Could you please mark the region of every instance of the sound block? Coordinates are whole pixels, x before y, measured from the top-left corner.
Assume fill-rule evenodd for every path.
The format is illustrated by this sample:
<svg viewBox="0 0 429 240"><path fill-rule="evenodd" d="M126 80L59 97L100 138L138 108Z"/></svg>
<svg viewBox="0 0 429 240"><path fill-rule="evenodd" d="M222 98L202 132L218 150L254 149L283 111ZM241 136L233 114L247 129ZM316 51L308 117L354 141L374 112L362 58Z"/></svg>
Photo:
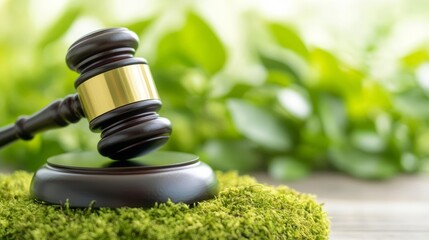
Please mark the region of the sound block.
<svg viewBox="0 0 429 240"><path fill-rule="evenodd" d="M207 165L200 161L198 156L191 154L176 152L158 151L135 159L124 161L117 161L106 158L95 152L89 152L67 153L49 158L46 164L36 171L31 182L30 193L35 200L43 203L61 205L67 204L71 207L106 207L110 208L125 207L152 207L156 203L162 203L170 200L175 203L181 202L191 204L212 198L217 194L217 181L213 170Z"/></svg>

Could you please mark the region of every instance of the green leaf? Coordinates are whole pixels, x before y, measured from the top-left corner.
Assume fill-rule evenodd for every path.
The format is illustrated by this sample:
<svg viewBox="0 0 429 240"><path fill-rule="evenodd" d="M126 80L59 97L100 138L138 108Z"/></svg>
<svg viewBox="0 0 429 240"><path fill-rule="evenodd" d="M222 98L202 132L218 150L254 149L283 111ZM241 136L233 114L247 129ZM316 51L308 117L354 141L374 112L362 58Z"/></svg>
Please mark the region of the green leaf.
<svg viewBox="0 0 429 240"><path fill-rule="evenodd" d="M259 169L262 165L261 157L255 149L251 142L244 140L245 141L222 140L211 140L206 143L203 147L203 151L200 153L201 159L216 169L224 171L233 170L237 170L241 172L248 172L254 170Z"/></svg>
<svg viewBox="0 0 429 240"><path fill-rule="evenodd" d="M393 106L399 113L408 118L420 118L424 119L429 118L429 109L427 104L428 98L423 92L418 90L414 88L415 89L398 94L393 97Z"/></svg>
<svg viewBox="0 0 429 240"><path fill-rule="evenodd" d="M247 101L260 106L272 106L275 104L276 100L276 95L278 88L277 86L269 85L262 85L258 87L253 87L244 94L243 97Z"/></svg>
<svg viewBox="0 0 429 240"><path fill-rule="evenodd" d="M234 84L230 91L228 93L228 97L233 98L241 98L248 92L253 89L253 86L250 85L245 83L236 83L238 84Z"/></svg>
<svg viewBox="0 0 429 240"><path fill-rule="evenodd" d="M317 48L313 50L312 49L310 57L311 63L311 67L312 71L316 74L316 76L322 85L327 87L334 88L336 83L337 84L341 83L339 79L342 75L340 68L340 63L336 57L327 51L322 49Z"/></svg>
<svg viewBox="0 0 429 240"><path fill-rule="evenodd" d="M268 25L268 28L270 32L278 44L283 47L292 51L305 59L309 58L308 57L308 50L306 46L302 40L296 32L290 27L283 24L277 23L272 23Z"/></svg>
<svg viewBox="0 0 429 240"><path fill-rule="evenodd" d="M267 72L266 83L270 83L281 86L285 87L291 85L294 81L293 77L291 76L290 75L278 70L270 70Z"/></svg>
<svg viewBox="0 0 429 240"><path fill-rule="evenodd" d="M269 169L269 173L272 178L279 180L288 181L293 180L297 180L307 176L311 172L307 165L300 161L296 159L289 157L276 157L270 162Z"/></svg>
<svg viewBox="0 0 429 240"><path fill-rule="evenodd" d="M183 112L173 111L167 113L166 115L174 124L174 131L170 138L168 145L174 146L175 149L179 149L183 151L193 151L198 143L199 138L198 133L190 115Z"/></svg>
<svg viewBox="0 0 429 240"><path fill-rule="evenodd" d="M233 99L226 102L236 128L246 137L256 143L268 149L271 149L277 151L287 151L291 149L292 143L289 131L285 125L275 115L268 111L259 107L250 104L241 100Z"/></svg>
<svg viewBox="0 0 429 240"><path fill-rule="evenodd" d="M294 80L301 81L301 76L300 76L298 71L294 69L294 67L284 61L280 61L269 57L267 56L262 55L261 54L260 59L262 63L267 69L272 70L280 71L288 75L294 79Z"/></svg>
<svg viewBox="0 0 429 240"><path fill-rule="evenodd" d="M400 59L402 64L407 67L413 68L417 67L424 62L429 60L429 53L427 49L425 48L420 48L411 52Z"/></svg>
<svg viewBox="0 0 429 240"><path fill-rule="evenodd" d="M188 16L186 25L182 30L182 46L186 49L186 53L188 53L190 58L194 59L195 63L199 64L204 69L208 72L212 74L220 70L223 66L226 60L226 53L224 48L218 37L216 35L204 21L204 20L195 14L191 13Z"/></svg>
<svg viewBox="0 0 429 240"><path fill-rule="evenodd" d="M296 118L301 119L307 119L312 113L312 108L305 93L303 89L284 88L277 92L277 97L278 101L284 110L285 110L290 114Z"/></svg>
<svg viewBox="0 0 429 240"><path fill-rule="evenodd" d="M154 19L155 18L148 18L150 19L145 19L141 20L128 24L124 25L125 28L127 28L132 31L139 35L146 31L149 26L153 23Z"/></svg>
<svg viewBox="0 0 429 240"><path fill-rule="evenodd" d="M212 75L219 71L224 65L226 61L226 52L223 45L220 40L206 22L194 13L189 13L184 27L179 31L168 34L160 40L157 51L158 56L158 60L163 66L172 67L168 64L183 65L190 67L199 67L209 74Z"/></svg>
<svg viewBox="0 0 429 240"><path fill-rule="evenodd" d="M82 8L78 5L71 4L71 6L67 7L65 11L57 20L54 24L50 26L44 35L44 39L43 37L39 42L39 47L42 48L46 47L46 46L62 37L68 30L81 13Z"/></svg>
<svg viewBox="0 0 429 240"><path fill-rule="evenodd" d="M401 167L404 171L409 173L413 173L417 172L421 163L420 161L415 154L409 152L405 152L401 155L400 164L401 162Z"/></svg>
<svg viewBox="0 0 429 240"><path fill-rule="evenodd" d="M384 139L378 134L374 131L356 129L358 130L353 131L350 136L351 138L351 143L358 149L365 152L372 153L382 153L386 148L386 143Z"/></svg>
<svg viewBox="0 0 429 240"><path fill-rule="evenodd" d="M428 149L429 143L429 129L425 128L423 129L422 129L415 134L417 135L416 138L415 147L417 155L422 156L429 156L429 147ZM405 136L401 138L403 138L407 139ZM406 134L402 134L400 135L404 135Z"/></svg>
<svg viewBox="0 0 429 240"><path fill-rule="evenodd" d="M305 81L314 88L331 92L341 96L349 95L361 90L363 79L367 79L367 75L357 70L352 68L340 60L333 54L325 50L316 48L312 50L309 57L310 59L310 69L312 77Z"/></svg>
<svg viewBox="0 0 429 240"><path fill-rule="evenodd" d="M193 62L188 59L181 46L181 32L172 32L167 34L159 40L157 47L156 60L152 65L152 69L158 69L158 71L165 75L168 75L168 72L172 72L176 74L182 74L185 68L194 67ZM170 78L174 81L179 82L174 78Z"/></svg>
<svg viewBox="0 0 429 240"><path fill-rule="evenodd" d="M393 177L399 170L398 164L395 164L396 160L389 157L389 156L381 154L374 154L366 153L346 146L342 146L331 150L331 159L333 164L336 168L356 177L370 179L387 179Z"/></svg>
<svg viewBox="0 0 429 240"><path fill-rule="evenodd" d="M346 114L346 110L344 104L340 99L333 96L327 95L321 95L318 99L316 108L317 108L321 121L325 133L332 141L343 141L345 136L345 132L347 125L348 120Z"/></svg>

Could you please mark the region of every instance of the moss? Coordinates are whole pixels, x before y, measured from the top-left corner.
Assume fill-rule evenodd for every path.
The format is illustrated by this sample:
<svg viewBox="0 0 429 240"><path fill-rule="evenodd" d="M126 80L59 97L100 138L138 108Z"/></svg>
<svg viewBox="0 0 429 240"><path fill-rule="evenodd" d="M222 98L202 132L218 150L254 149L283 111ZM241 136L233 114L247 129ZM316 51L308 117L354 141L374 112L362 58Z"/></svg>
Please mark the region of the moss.
<svg viewBox="0 0 429 240"><path fill-rule="evenodd" d="M253 178L232 173L217 173L220 184L220 192L217 198L200 203L193 207L182 204L167 203L158 205L151 209L131 208L109 209L73 209L66 207L41 205L34 202L28 195L28 190L32 175L24 172L17 172L11 175L0 175L0 239L240 239L244 238L259 239L328 239L329 222L326 214L312 196L299 193L285 186L274 187L258 184Z"/></svg>

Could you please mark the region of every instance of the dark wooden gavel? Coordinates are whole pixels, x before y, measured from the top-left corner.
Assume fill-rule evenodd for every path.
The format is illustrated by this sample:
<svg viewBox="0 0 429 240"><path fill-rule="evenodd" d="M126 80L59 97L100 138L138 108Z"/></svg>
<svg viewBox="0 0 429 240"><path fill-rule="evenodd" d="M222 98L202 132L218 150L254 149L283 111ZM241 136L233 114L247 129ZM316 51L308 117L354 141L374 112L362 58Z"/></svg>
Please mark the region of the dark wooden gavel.
<svg viewBox="0 0 429 240"><path fill-rule="evenodd" d="M71 45L66 56L66 61L69 68L81 74L75 81L75 86L77 93L56 101L30 117L19 117L15 124L0 129L0 147L18 139L31 140L35 134L49 129L67 126L68 124L77 122L82 118L86 117L89 122L89 128L95 132L101 131L101 138L98 144L98 151L104 156L117 160L124 160L143 155L158 148L167 142L172 130L170 121L165 118L159 117L157 113L162 105L160 100L147 63L144 59L133 57L140 41L137 35L125 28L111 28L93 32L81 38Z"/></svg>

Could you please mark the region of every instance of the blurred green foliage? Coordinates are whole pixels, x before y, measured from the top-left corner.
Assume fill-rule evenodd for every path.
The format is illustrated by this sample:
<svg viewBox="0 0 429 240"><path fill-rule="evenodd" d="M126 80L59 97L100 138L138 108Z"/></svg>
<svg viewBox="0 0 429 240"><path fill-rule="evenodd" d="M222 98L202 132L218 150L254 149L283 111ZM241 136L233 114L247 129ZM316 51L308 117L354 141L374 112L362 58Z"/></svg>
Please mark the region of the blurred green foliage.
<svg viewBox="0 0 429 240"><path fill-rule="evenodd" d="M138 55L145 52L163 102L161 114L173 122L173 135L165 149L198 153L204 161L221 170L237 169L244 172L265 169L275 178L288 180L301 178L316 170L334 169L357 177L373 179L385 179L400 173L414 173L426 168L429 155L429 124L428 91L418 81L416 71L429 61L429 50L427 46L418 46L399 60L395 66L396 79L377 79L372 75L370 62L361 66L352 66L328 50L306 44L293 24L268 20L251 15L240 16L249 24L242 31L244 35L240 44L246 48L247 58L258 66L262 74L247 79L252 73L231 75L231 71L246 72L242 67L229 62L232 50L223 42L222 37L202 15L190 9L181 10L179 20L174 27L158 30L161 18L149 17L130 22L112 22L103 10L94 11L90 3L71 3L60 16L41 32L34 30L32 19L28 12L28 1L6 1L1 8L0 17L3 23L0 28L0 125L12 123L20 114L31 114L54 100L74 92L73 81L77 75L66 68L64 61L67 45L64 37L77 20L90 16L98 19L105 27L118 26L128 27L141 36L142 42ZM39 135L31 142L17 142L0 151L0 163L34 171L49 156L67 151L95 148L99 136L89 132L86 120L73 126ZM370 57L374 49L381 48L387 35L381 35L369 43L363 58ZM151 39L157 43L145 45Z"/></svg>

